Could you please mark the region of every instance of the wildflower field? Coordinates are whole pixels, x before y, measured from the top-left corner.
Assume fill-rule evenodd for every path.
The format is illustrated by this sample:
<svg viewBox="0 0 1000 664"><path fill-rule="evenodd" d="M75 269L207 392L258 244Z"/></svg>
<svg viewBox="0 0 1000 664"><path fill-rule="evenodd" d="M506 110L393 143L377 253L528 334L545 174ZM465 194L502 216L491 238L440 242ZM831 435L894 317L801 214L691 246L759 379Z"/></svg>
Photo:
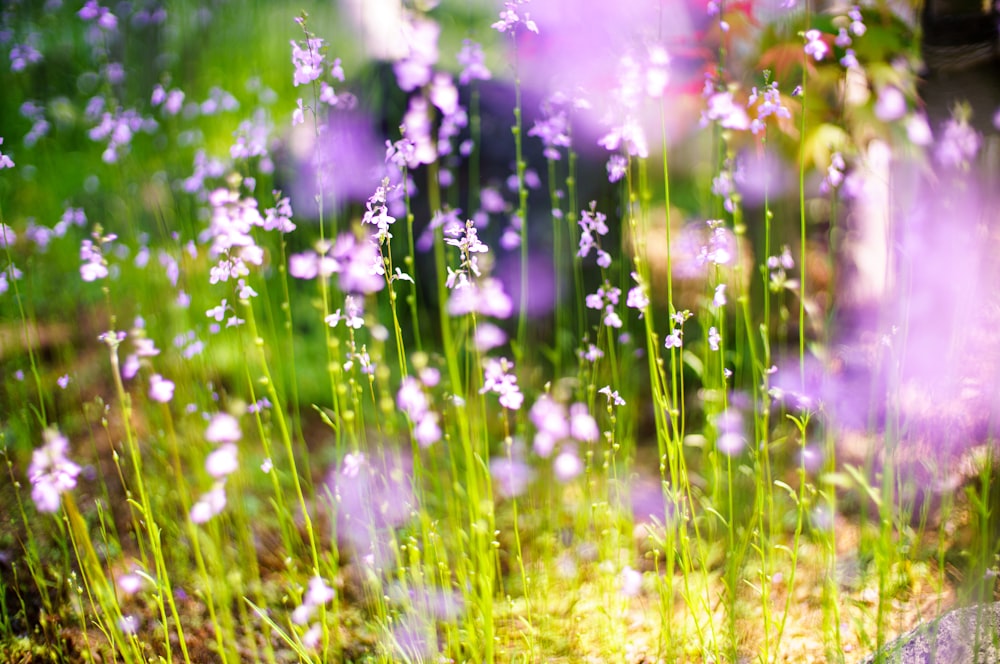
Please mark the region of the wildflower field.
<svg viewBox="0 0 1000 664"><path fill-rule="evenodd" d="M949 609L999 600L1000 504L994 424L1000 408L1000 222L998 218L1000 101L963 102L956 76L925 63L918 4L697 0L382 0L342 2L9 0L0 9L0 539L0 662L851 662L883 659L893 638ZM976 629L968 643L994 644L997 630Z"/></svg>

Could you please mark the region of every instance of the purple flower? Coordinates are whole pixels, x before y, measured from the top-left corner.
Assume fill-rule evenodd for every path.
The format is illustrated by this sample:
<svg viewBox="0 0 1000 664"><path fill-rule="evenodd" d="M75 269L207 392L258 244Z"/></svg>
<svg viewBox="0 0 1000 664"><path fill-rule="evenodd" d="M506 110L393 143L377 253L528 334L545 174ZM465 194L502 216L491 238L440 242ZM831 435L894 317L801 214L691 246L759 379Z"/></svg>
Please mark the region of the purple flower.
<svg viewBox="0 0 1000 664"><path fill-rule="evenodd" d="M852 40L846 28L840 27L838 34L834 41L835 45L841 48L846 48L852 45Z"/></svg>
<svg viewBox="0 0 1000 664"><path fill-rule="evenodd" d="M819 30L811 29L805 33L806 44L804 50L807 56L812 56L816 62L821 61L829 51L829 47L823 39L823 35Z"/></svg>
<svg viewBox="0 0 1000 664"><path fill-rule="evenodd" d="M855 5L848 13L848 17L851 19L850 30L854 35L859 37L864 35L866 31L866 27L863 21L863 17L860 10L859 6Z"/></svg>
<svg viewBox="0 0 1000 664"><path fill-rule="evenodd" d="M644 158L648 157L649 153L648 145L644 130L634 117L629 116L619 125L613 126L608 133L598 140L598 144L608 150L613 152L623 148L629 155Z"/></svg>
<svg viewBox="0 0 1000 664"><path fill-rule="evenodd" d="M716 447L722 452L730 456L734 456L740 453L746 445L746 440L743 434L743 418L739 411L730 409L718 414L714 418L714 423L718 436Z"/></svg>
<svg viewBox="0 0 1000 664"><path fill-rule="evenodd" d="M711 122L718 122L724 129L745 130L750 128L750 121L745 109L734 101L732 93L728 92L717 92L709 95L707 108L702 114L702 125L706 126Z"/></svg>
<svg viewBox="0 0 1000 664"><path fill-rule="evenodd" d="M305 41L301 43L294 40L290 41L292 49L292 61L295 68L293 80L295 86L307 84L319 78L322 74L324 69L323 56L321 50L323 46L322 38L307 37Z"/></svg>
<svg viewBox="0 0 1000 664"><path fill-rule="evenodd" d="M547 394L543 394L535 402L530 411L529 416L537 431L534 442L534 448L536 453L543 457L549 457L555 443L569 436L570 430L565 407Z"/></svg>
<svg viewBox="0 0 1000 664"><path fill-rule="evenodd" d="M606 168L607 168L609 182L612 183L619 181L626 176L628 163L625 157L619 154L614 154L609 157Z"/></svg>
<svg viewBox="0 0 1000 664"><path fill-rule="evenodd" d="M527 11L521 15L517 12L523 5L528 4L528 0L509 0L504 3L505 7L500 13L498 21L494 22L490 27L502 33L509 32L513 34L516 29L519 25L523 25L526 29L537 34L538 28L534 21L530 19L530 15Z"/></svg>
<svg viewBox="0 0 1000 664"><path fill-rule="evenodd" d="M426 448L440 440L442 436L442 432L438 423L438 414L435 412L427 412L417 421L413 432L414 438L422 448Z"/></svg>
<svg viewBox="0 0 1000 664"><path fill-rule="evenodd" d="M598 390L598 392L608 397L608 406L622 406L626 404L625 400L621 398L617 390L612 391L609 385L608 385Z"/></svg>
<svg viewBox="0 0 1000 664"><path fill-rule="evenodd" d="M751 123L751 131L757 135L764 127L764 121L768 116L773 115L782 118L791 118L791 112L782 103L777 83L773 82L760 93L754 86L748 102L748 107L760 101L757 107L757 119Z"/></svg>
<svg viewBox="0 0 1000 664"><path fill-rule="evenodd" d="M84 281L91 282L100 279L106 278L109 274L107 263L103 255L101 244L96 244L91 240L86 238L82 240L80 251L80 258L84 261L80 269L81 277Z"/></svg>
<svg viewBox="0 0 1000 664"><path fill-rule="evenodd" d="M237 446L233 443L224 443L208 455L205 462L206 471L214 478L218 479L222 479L233 473L238 469Z"/></svg>
<svg viewBox="0 0 1000 664"><path fill-rule="evenodd" d="M437 157L436 145L432 135L432 125L429 102L423 97L412 97L409 103L408 109L403 118L402 124L403 138L410 142L411 149L407 154L408 159L407 166L414 169L421 164L429 164L434 162Z"/></svg>
<svg viewBox="0 0 1000 664"><path fill-rule="evenodd" d="M707 339L710 347L712 351L718 351L720 347L721 340L721 336L715 326L710 327Z"/></svg>
<svg viewBox="0 0 1000 664"><path fill-rule="evenodd" d="M363 312L364 299L351 295L346 295L343 309L344 313L341 315L341 309L337 309L334 313L328 316L323 320L331 327L335 327L343 320L346 326L353 329L359 329L364 325Z"/></svg>
<svg viewBox="0 0 1000 664"><path fill-rule="evenodd" d="M524 493L533 478L533 472L528 464L516 458L497 457L490 460L490 473L493 479L495 489L501 496L509 498L518 496Z"/></svg>
<svg viewBox="0 0 1000 664"><path fill-rule="evenodd" d="M235 417L226 413L218 413L213 416L205 433L205 437L208 442L220 444L221 443L234 443L240 440L241 434L238 421Z"/></svg>
<svg viewBox="0 0 1000 664"><path fill-rule="evenodd" d="M583 472L583 465L574 448L568 448L563 450L558 454L553 463L553 470L557 479L563 482L567 482L577 477Z"/></svg>
<svg viewBox="0 0 1000 664"><path fill-rule="evenodd" d="M488 322L482 322L477 325L474 342L476 347L480 352L485 353L493 349L501 346L507 342L507 335L500 327Z"/></svg>
<svg viewBox="0 0 1000 664"><path fill-rule="evenodd" d="M32 33L29 37L28 41L22 44L14 44L11 49L9 56L11 64L10 67L12 72L20 72L27 68L27 66L40 62L43 58L42 54L33 44L35 33Z"/></svg>
<svg viewBox="0 0 1000 664"><path fill-rule="evenodd" d="M43 433L44 445L33 452L32 459L28 469L28 478L32 486L32 497L39 511L51 513L59 510L61 494L76 487L76 479L81 470L79 466L66 458L68 440L54 428L48 428Z"/></svg>
<svg viewBox="0 0 1000 664"><path fill-rule="evenodd" d="M505 358L487 358L484 362L484 370L483 387L479 390L479 394L494 393L500 396L499 400L501 405L510 410L519 410L524 398L518 387L516 375L512 373L513 364Z"/></svg>
<svg viewBox="0 0 1000 664"><path fill-rule="evenodd" d="M203 524L220 513L225 507L227 501L224 482L217 482L210 491L202 495L190 510L189 517L194 524Z"/></svg>
<svg viewBox="0 0 1000 664"><path fill-rule="evenodd" d="M159 374L153 374L150 378L150 384L149 395L151 399L162 403L166 403L171 401L174 395L175 385L172 381L165 379Z"/></svg>
<svg viewBox="0 0 1000 664"><path fill-rule="evenodd" d="M346 232L339 236L331 251L332 259L341 266L338 278L339 287L344 293L368 294L380 291L385 287L385 279L374 268L382 264L382 260L377 244L371 241L360 242L356 240L353 234Z"/></svg>
<svg viewBox="0 0 1000 664"><path fill-rule="evenodd" d="M458 63L461 65L462 69L459 75L459 82L463 85L467 85L474 80L491 80L491 73L485 65L485 58L481 45L468 39L464 39L462 47L457 56Z"/></svg>
<svg viewBox="0 0 1000 664"><path fill-rule="evenodd" d="M374 225L377 229L375 236L379 245L383 245L393 237L389 230L390 226L395 223L396 219L390 215L387 203L388 196L396 187L390 185L388 178L384 178L382 182L366 203L366 211L363 216L362 223Z"/></svg>
<svg viewBox="0 0 1000 664"><path fill-rule="evenodd" d="M907 113L907 102L905 96L896 86L884 86L879 92L875 107L875 113L876 117L884 122L892 122L901 119Z"/></svg>
<svg viewBox="0 0 1000 664"><path fill-rule="evenodd" d="M634 569L629 566L625 566L622 571L620 577L620 586L622 595L629 597L633 597L638 596L642 587L643 574L639 571Z"/></svg>
<svg viewBox="0 0 1000 664"><path fill-rule="evenodd" d="M570 436L580 442L596 442L600 434L597 424L584 403L575 403L570 408L569 426Z"/></svg>
<svg viewBox="0 0 1000 664"><path fill-rule="evenodd" d="M727 301L725 292L727 287L726 284L718 284L715 288L713 298L713 306L718 308L726 305Z"/></svg>
<svg viewBox="0 0 1000 664"><path fill-rule="evenodd" d="M942 166L954 168L960 167L973 159L979 150L982 143L982 136L971 126L966 122L962 122L951 119L944 124L943 133L936 147L935 158Z"/></svg>
<svg viewBox="0 0 1000 664"><path fill-rule="evenodd" d="M17 235L11 227L1 222L0 223L0 247L8 247L14 245L17 239Z"/></svg>
<svg viewBox="0 0 1000 664"><path fill-rule="evenodd" d="M411 92L425 85L430 82L433 69L438 59L438 39L440 32L440 26L433 20L421 18L413 18L403 25L403 39L408 47L408 54L393 65L399 87L404 91Z"/></svg>
<svg viewBox="0 0 1000 664"><path fill-rule="evenodd" d="M566 109L554 110L552 104L548 104L546 110L548 111L545 118L541 120L536 120L534 126L529 130L528 135L537 137L542 141L544 148L544 156L551 160L559 160L561 156L559 148L563 147L568 148L572 145L569 135L569 121Z"/></svg>
<svg viewBox="0 0 1000 664"><path fill-rule="evenodd" d="M513 303L510 297L504 290L502 283L494 278L488 278L479 283L470 282L467 287L457 288L452 291L448 304L448 313L453 316L458 316L475 312L483 315L501 319L509 318L513 311Z"/></svg>
<svg viewBox="0 0 1000 664"><path fill-rule="evenodd" d="M94 21L101 29L109 32L115 30L117 26L117 17L113 14L105 7L100 6L95 0L87 0L83 8L78 11L78 16L83 20L87 22Z"/></svg>

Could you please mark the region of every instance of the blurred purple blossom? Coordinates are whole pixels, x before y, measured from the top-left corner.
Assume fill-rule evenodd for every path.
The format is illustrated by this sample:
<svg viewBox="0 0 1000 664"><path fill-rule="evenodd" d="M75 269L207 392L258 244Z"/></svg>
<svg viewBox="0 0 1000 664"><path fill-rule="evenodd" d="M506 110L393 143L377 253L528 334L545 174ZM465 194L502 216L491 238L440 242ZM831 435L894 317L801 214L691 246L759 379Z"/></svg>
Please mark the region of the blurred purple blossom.
<svg viewBox="0 0 1000 664"><path fill-rule="evenodd" d="M490 80L492 75L485 64L485 57L482 48L480 44L469 39L464 39L462 47L457 56L458 63L462 68L458 78L461 85L468 85L471 81L478 80Z"/></svg>
<svg viewBox="0 0 1000 664"><path fill-rule="evenodd" d="M829 47L825 41L823 33L816 29L812 29L805 32L806 44L804 48L806 55L812 57L818 62L824 59L829 51Z"/></svg>
<svg viewBox="0 0 1000 664"><path fill-rule="evenodd" d="M479 394L494 393L499 395L499 401L502 406L511 410L518 410L523 403L524 398L517 384L517 377L513 372L514 364L505 358L485 358L484 363L483 387L479 389Z"/></svg>
<svg viewBox="0 0 1000 664"><path fill-rule="evenodd" d="M43 433L43 445L34 451L28 470L28 478L32 486L32 497L39 511L51 513L59 510L61 494L74 488L81 468L66 457L69 443L67 438L53 428L48 428Z"/></svg>
<svg viewBox="0 0 1000 664"><path fill-rule="evenodd" d="M412 461L401 451L386 450L369 455L359 452L347 454L328 474L323 495L330 495L336 504L337 534L360 554L372 556L372 566L376 568L390 561L393 554L384 547L388 530L405 524L417 508L411 487L412 475Z"/></svg>
<svg viewBox="0 0 1000 664"><path fill-rule="evenodd" d="M302 43L291 39L290 43L292 50L292 62L295 69L293 80L295 86L308 84L318 79L323 73L324 67L322 50L324 43L322 39L308 36Z"/></svg>
<svg viewBox="0 0 1000 664"><path fill-rule="evenodd" d="M151 399L162 403L166 403L172 400L174 393L175 386L173 382L164 378L159 374L153 374L150 379L149 395Z"/></svg>
<svg viewBox="0 0 1000 664"><path fill-rule="evenodd" d="M399 87L404 91L410 92L425 85L430 82L433 69L438 59L438 40L441 28L434 20L411 14L402 25L402 38L408 49L407 55L393 65Z"/></svg>
<svg viewBox="0 0 1000 664"><path fill-rule="evenodd" d="M529 465L516 456L512 458L504 457L494 457L490 462L490 473L493 479L495 489L501 497L510 498L522 495L527 489L534 476L534 472Z"/></svg>

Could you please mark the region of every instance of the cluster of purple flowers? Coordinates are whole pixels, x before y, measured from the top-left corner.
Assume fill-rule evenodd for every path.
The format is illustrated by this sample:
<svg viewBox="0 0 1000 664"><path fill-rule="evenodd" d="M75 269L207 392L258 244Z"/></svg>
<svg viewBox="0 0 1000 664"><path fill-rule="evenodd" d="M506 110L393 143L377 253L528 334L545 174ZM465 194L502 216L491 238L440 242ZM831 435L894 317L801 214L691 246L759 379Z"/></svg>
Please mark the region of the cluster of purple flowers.
<svg viewBox="0 0 1000 664"><path fill-rule="evenodd" d="M206 457L205 466L206 471L214 480L212 488L201 496L191 508L189 516L194 524L203 524L223 511L227 502L225 487L227 477L238 469L238 452L236 444L242 436L237 419L228 413L216 413L210 420L205 432L205 439L217 447Z"/></svg>
<svg viewBox="0 0 1000 664"><path fill-rule="evenodd" d="M320 278L327 278L334 274L338 274L338 286L343 293L368 294L383 290L386 281L380 274L382 259L376 244L370 241L359 241L352 233L341 233L335 242L321 242L317 244L316 249L294 254L289 257L289 274L297 279L309 280Z"/></svg>
<svg viewBox="0 0 1000 664"><path fill-rule="evenodd" d="M519 410L523 404L524 398L517 384L517 378L513 371L514 365L506 358L486 358L483 363L484 371L483 386L480 390L480 394L494 393L499 395L499 403L504 407L510 410Z"/></svg>
<svg viewBox="0 0 1000 664"><path fill-rule="evenodd" d="M321 576L314 576L309 581L307 589L303 596L302 602L292 613L291 620L297 625L307 625L313 618L317 609L331 602L336 596L335 590L329 586ZM302 644L309 649L317 649L322 633L321 626L318 622L312 624L302 636Z"/></svg>
<svg viewBox="0 0 1000 664"><path fill-rule="evenodd" d="M139 132L152 133L158 128L158 124L154 119L141 116L138 112L132 109L118 109L113 112L107 111L97 112L97 124L89 130L89 138L96 142L107 140L107 146L101 158L107 163L117 163L121 155L128 150L134 135ZM103 98L94 98L100 100L103 107Z"/></svg>
<svg viewBox="0 0 1000 664"><path fill-rule="evenodd" d="M666 336L664 345L668 349L680 349L683 345L683 325L693 315L689 310L676 311L671 316L672 327L671 333Z"/></svg>
<svg viewBox="0 0 1000 664"><path fill-rule="evenodd" d="M616 310L621 296L621 289L616 287L611 286L609 281L605 280L604 284L598 288L596 292L586 296L585 301L587 308L603 311L603 324L611 328L621 328L623 323Z"/></svg>
<svg viewBox="0 0 1000 664"><path fill-rule="evenodd" d="M791 119L791 112L782 102L777 82L773 82L759 93L757 87L754 86L748 100L748 107L760 102L757 106L757 117L751 122L750 127L751 132L756 135L763 131L765 119L770 116L787 119Z"/></svg>
<svg viewBox="0 0 1000 664"><path fill-rule="evenodd" d="M92 236L93 240L87 238L83 239L80 250L80 257L83 263L80 269L81 278L85 281L90 282L108 277L109 273L108 264L104 254L106 248L118 237L114 234L101 235L100 230L95 230Z"/></svg>
<svg viewBox="0 0 1000 664"><path fill-rule="evenodd" d="M592 201L590 205L590 210L582 210L579 224L581 231L577 256L581 258L586 258L592 250L596 250L597 264L602 268L608 268L611 264L611 255L600 247L599 238L606 235L609 231L606 214L596 211L596 202Z"/></svg>
<svg viewBox="0 0 1000 664"><path fill-rule="evenodd" d="M32 497L39 511L51 513L58 511L62 494L74 488L81 470L80 466L68 459L66 455L69 447L68 439L52 427L43 432L44 445L34 451L28 470L28 478L32 486Z"/></svg>
<svg viewBox="0 0 1000 664"><path fill-rule="evenodd" d="M442 436L438 413L432 409L429 391L438 385L440 378L439 372L432 368L425 368L420 372L418 377L408 376L402 378L397 395L397 405L401 411L405 413L412 424L413 428L412 434L420 446L425 448L440 440Z"/></svg>
<svg viewBox="0 0 1000 664"><path fill-rule="evenodd" d="M8 168L13 168L15 165L10 156L0 152L0 170ZM0 137L0 145L4 144L3 143L3 139L4 138Z"/></svg>
<svg viewBox="0 0 1000 664"><path fill-rule="evenodd" d="M577 450L578 444L591 444L597 442L600 437L600 429L584 402L573 403L568 409L549 394L542 394L534 403L529 414L536 431L533 441L534 452L543 458L550 458L558 446L558 452L553 461L553 468L556 475L561 481L568 481L579 475L584 469Z"/></svg>

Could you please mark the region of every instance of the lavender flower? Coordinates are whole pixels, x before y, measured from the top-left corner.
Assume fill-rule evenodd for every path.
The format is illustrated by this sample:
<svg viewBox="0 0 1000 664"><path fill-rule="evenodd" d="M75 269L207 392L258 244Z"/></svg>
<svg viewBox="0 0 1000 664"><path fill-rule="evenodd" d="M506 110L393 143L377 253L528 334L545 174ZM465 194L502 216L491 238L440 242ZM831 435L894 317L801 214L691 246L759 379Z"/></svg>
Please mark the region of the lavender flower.
<svg viewBox="0 0 1000 664"><path fill-rule="evenodd" d="M223 479L238 470L237 447L234 443L224 443L208 455L205 462L205 468L209 475L219 480Z"/></svg>
<svg viewBox="0 0 1000 664"><path fill-rule="evenodd" d="M304 85L316 80L324 73L324 57L321 51L323 47L323 39L307 36L304 42L290 41L292 49L292 62L295 68L293 79L294 86Z"/></svg>
<svg viewBox="0 0 1000 664"><path fill-rule="evenodd" d="M351 295L346 295L343 309L344 313L341 315L341 309L337 309L333 314L327 316L324 320L331 327L337 327L340 321L344 322L346 326L352 329L360 329L364 324L364 319L362 318L364 311L363 306L364 302L362 298Z"/></svg>
<svg viewBox="0 0 1000 664"><path fill-rule="evenodd" d="M618 390L612 391L609 385L606 386L598 390L598 392L605 395L608 399L608 404L609 408L612 406L622 406L626 404L625 400L620 396Z"/></svg>
<svg viewBox="0 0 1000 664"><path fill-rule="evenodd" d="M76 487L76 479L81 470L79 466L66 458L68 440L54 428L48 428L43 433L44 445L33 452L32 459L28 469L28 478L32 486L32 497L39 511L50 513L59 510L61 494Z"/></svg>
<svg viewBox="0 0 1000 664"><path fill-rule="evenodd" d="M462 69L459 75L459 82L463 85L467 85L474 80L491 80L491 73L485 65L485 58L481 45L468 39L464 39L462 47L457 56L458 63L461 65Z"/></svg>
<svg viewBox="0 0 1000 664"><path fill-rule="evenodd" d="M866 31L866 27L859 6L855 5L848 13L848 16L851 21L850 30L854 35L859 37L864 35Z"/></svg>
<svg viewBox="0 0 1000 664"><path fill-rule="evenodd" d="M760 93L754 86L748 102L748 106L760 102L757 107L757 117L750 125L751 130L755 135L764 129L764 120L769 116L774 115L780 118L792 118L789 109L782 104L777 82L773 82Z"/></svg>
<svg viewBox="0 0 1000 664"><path fill-rule="evenodd" d="M606 166L609 182L612 183L619 181L626 175L628 162L625 157L619 154L615 154L610 156Z"/></svg>
<svg viewBox="0 0 1000 664"><path fill-rule="evenodd" d="M598 440L600 433L596 422L590 414L586 404L582 403L575 403L570 407L569 426L570 436L576 440L582 442L595 442Z"/></svg>
<svg viewBox="0 0 1000 664"><path fill-rule="evenodd" d="M513 363L505 358L487 358L484 362L484 372L483 387L479 390L479 394L494 393L500 396L499 400L501 405L510 410L519 410L523 402L524 398L518 387L516 375L512 373Z"/></svg>
<svg viewBox="0 0 1000 664"><path fill-rule="evenodd" d="M430 82L433 68L438 59L438 40L440 32L440 27L436 22L425 18L413 17L403 25L403 39L410 50L408 54L393 65L399 87L404 91L411 92L425 85Z"/></svg>
<svg viewBox="0 0 1000 664"><path fill-rule="evenodd" d="M14 168L15 164L8 155L6 155L0 152L0 170L7 168ZM0 145L4 144L3 143L3 137L0 137Z"/></svg>
<svg viewBox="0 0 1000 664"><path fill-rule="evenodd" d="M907 102L903 93L895 86L888 85L883 87L879 90L878 97L875 106L875 115L884 122L892 122L900 119L905 116L907 109Z"/></svg>
<svg viewBox="0 0 1000 664"><path fill-rule="evenodd" d="M717 308L720 308L726 305L727 301L725 292L727 287L726 284L718 284L714 290L712 305Z"/></svg>
<svg viewBox="0 0 1000 664"><path fill-rule="evenodd" d="M650 302L646 286L638 273L633 271L631 275L637 285L630 289L627 295L626 302L626 306L632 308L639 310L641 318L645 309L649 306Z"/></svg>
<svg viewBox="0 0 1000 664"><path fill-rule="evenodd" d="M116 30L117 26L117 17L113 14L105 7L100 6L95 0L87 0L83 8L76 13L81 19L87 22L93 22L103 30L109 32Z"/></svg>
<svg viewBox="0 0 1000 664"><path fill-rule="evenodd" d="M491 459L489 467L496 491L502 496L507 498L519 496L525 492L534 475L530 466L517 458L496 457Z"/></svg>
<svg viewBox="0 0 1000 664"><path fill-rule="evenodd" d="M212 518L222 512L227 502L224 482L216 482L212 489L208 492L202 495L199 499L192 507L189 513L189 517L194 524L201 524L205 523Z"/></svg>
<svg viewBox="0 0 1000 664"><path fill-rule="evenodd" d="M388 178L384 178L382 182L366 203L366 211L363 216L362 223L370 224L378 227L375 236L379 245L385 245L393 236L388 229L397 220L389 214L386 203L388 195L395 187L390 185Z"/></svg>
<svg viewBox="0 0 1000 664"><path fill-rule="evenodd" d="M578 224L581 228L581 233L577 257L586 258L592 249L596 249L598 265L603 268L609 267L611 262L611 256L600 248L598 241L595 236L600 237L606 235L609 231L606 221L606 215L596 211L596 201L591 201L590 210L581 211L581 218Z"/></svg>
<svg viewBox="0 0 1000 664"><path fill-rule="evenodd" d="M708 335L707 340L712 351L718 351L720 347L721 340L721 336L715 326L711 326Z"/></svg>
<svg viewBox="0 0 1000 664"><path fill-rule="evenodd" d="M490 26L501 33L509 32L513 34L518 26L522 26L526 29L537 34L538 28L528 12L524 12L523 15L518 13L519 9L524 5L528 4L528 0L509 0L504 3L504 9L500 11L499 19Z"/></svg>
<svg viewBox="0 0 1000 664"><path fill-rule="evenodd" d="M950 119L944 124L942 136L935 149L935 159L943 166L953 168L965 167L977 154L982 144L982 136L971 126L967 122Z"/></svg>
<svg viewBox="0 0 1000 664"><path fill-rule="evenodd" d="M10 62L10 68L12 72L19 72L25 70L28 66L42 61L43 57L41 52L36 47L37 33L32 32L29 36L28 40L23 43L13 45L9 54Z"/></svg>
<svg viewBox="0 0 1000 664"><path fill-rule="evenodd" d="M815 61L819 62L824 58L829 51L829 47L823 39L823 35L819 30L811 29L805 33L806 44L804 50L807 56L813 57Z"/></svg>
<svg viewBox="0 0 1000 664"><path fill-rule="evenodd" d="M543 394L535 402L530 411L529 416L536 429L533 445L534 452L544 458L549 458L557 443L569 435L569 424L565 407L547 394Z"/></svg>
<svg viewBox="0 0 1000 664"><path fill-rule="evenodd" d="M750 121L745 109L734 101L732 93L727 91L725 92L715 92L709 96L706 110L702 114L701 126L706 126L711 122L718 122L723 129L745 130L750 128Z"/></svg>
<svg viewBox="0 0 1000 664"><path fill-rule="evenodd" d="M213 416L205 433L205 437L208 442L220 444L225 443L234 443L240 440L241 434L238 421L235 417L226 413L218 413Z"/></svg>
<svg viewBox="0 0 1000 664"><path fill-rule="evenodd" d="M557 160L561 158L559 148L564 147L568 149L571 145L569 134L569 121L567 111L558 107L551 101L542 107L546 115L544 119L535 121L534 126L529 130L528 135L538 137L544 145L543 153L546 159Z"/></svg>
<svg viewBox="0 0 1000 664"><path fill-rule="evenodd" d="M83 239L80 250L80 257L83 262L80 269L81 277L84 281L90 282L105 278L109 275L108 264L103 254L103 246L116 238L112 235L103 237L96 230L93 236L97 243L89 239Z"/></svg>
<svg viewBox="0 0 1000 664"><path fill-rule="evenodd" d="M553 463L553 470L557 479L563 482L568 482L580 475L583 471L583 465L575 449L568 447L558 454Z"/></svg>
<svg viewBox="0 0 1000 664"><path fill-rule="evenodd" d="M159 374L153 374L150 378L150 382L149 395L152 400L163 403L167 403L171 401L173 397L175 388L175 384L171 381L164 378Z"/></svg>

